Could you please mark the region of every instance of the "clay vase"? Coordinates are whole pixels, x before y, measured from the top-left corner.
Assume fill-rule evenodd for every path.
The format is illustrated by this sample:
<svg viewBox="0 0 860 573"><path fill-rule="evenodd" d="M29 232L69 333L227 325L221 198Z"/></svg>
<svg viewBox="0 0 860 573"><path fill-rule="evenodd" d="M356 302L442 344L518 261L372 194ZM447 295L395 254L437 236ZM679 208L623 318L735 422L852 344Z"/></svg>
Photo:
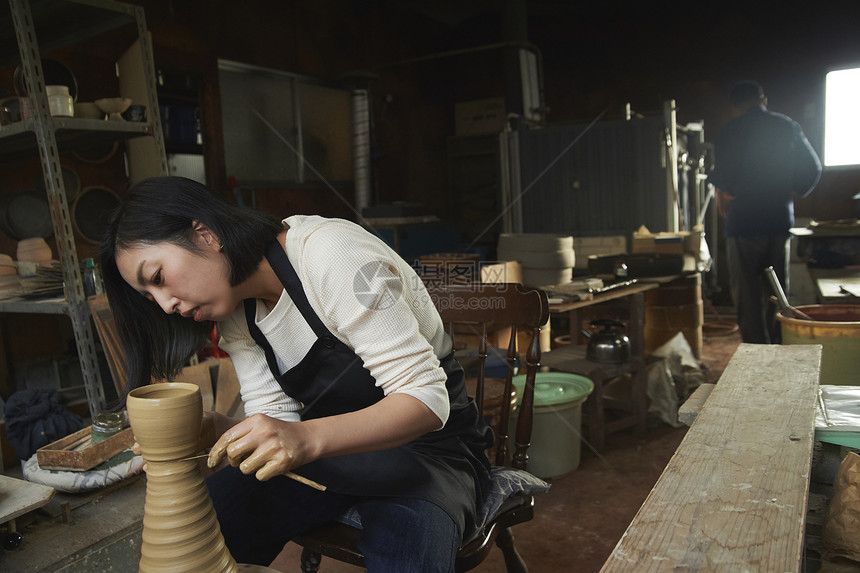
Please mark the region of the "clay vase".
<svg viewBox="0 0 860 573"><path fill-rule="evenodd" d="M146 464L147 481L144 511L141 554L139 569L140 573L218 572L235 572L240 569L225 545L211 500L196 459L186 459L196 454L202 421L202 399L197 385L182 383L157 383L130 391L127 401L128 418Z"/></svg>

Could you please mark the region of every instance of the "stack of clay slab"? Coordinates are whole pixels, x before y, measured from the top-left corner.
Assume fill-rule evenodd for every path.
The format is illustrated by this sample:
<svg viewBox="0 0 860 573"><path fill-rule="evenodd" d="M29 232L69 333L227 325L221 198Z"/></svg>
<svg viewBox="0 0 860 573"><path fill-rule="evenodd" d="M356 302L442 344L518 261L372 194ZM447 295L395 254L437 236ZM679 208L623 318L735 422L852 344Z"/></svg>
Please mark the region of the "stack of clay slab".
<svg viewBox="0 0 860 573"><path fill-rule="evenodd" d="M522 266L522 280L525 285L539 287L564 284L571 282L575 258L572 236L540 233L502 233L499 238L497 249L497 258L501 261L519 261Z"/></svg>

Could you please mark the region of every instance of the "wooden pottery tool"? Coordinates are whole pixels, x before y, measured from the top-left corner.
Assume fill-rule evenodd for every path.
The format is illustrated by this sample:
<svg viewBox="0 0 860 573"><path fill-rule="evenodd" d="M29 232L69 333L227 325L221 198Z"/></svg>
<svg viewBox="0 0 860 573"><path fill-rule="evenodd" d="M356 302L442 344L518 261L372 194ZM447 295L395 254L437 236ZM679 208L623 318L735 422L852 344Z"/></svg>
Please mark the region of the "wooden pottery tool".
<svg viewBox="0 0 860 573"><path fill-rule="evenodd" d="M772 266L766 268L765 272L770 282L779 304L782 309L788 314L795 318L812 321L813 319L809 316L796 308L790 305Z"/></svg>

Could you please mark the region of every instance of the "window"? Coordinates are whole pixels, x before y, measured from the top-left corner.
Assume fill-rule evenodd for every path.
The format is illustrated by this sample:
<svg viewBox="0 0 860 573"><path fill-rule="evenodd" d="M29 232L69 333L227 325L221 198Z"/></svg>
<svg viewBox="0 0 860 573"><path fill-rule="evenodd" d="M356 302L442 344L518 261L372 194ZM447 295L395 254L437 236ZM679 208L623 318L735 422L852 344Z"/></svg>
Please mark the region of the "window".
<svg viewBox="0 0 860 573"><path fill-rule="evenodd" d="M240 185L262 186L274 184L319 182L336 183L353 180L351 92L344 87L284 72L219 59L219 72L227 174L235 176Z"/></svg>
<svg viewBox="0 0 860 573"><path fill-rule="evenodd" d="M860 68L830 71L825 77L825 111L824 166L860 165L860 147L857 143L858 134L860 134L860 113L858 113L858 102L860 102Z"/></svg>

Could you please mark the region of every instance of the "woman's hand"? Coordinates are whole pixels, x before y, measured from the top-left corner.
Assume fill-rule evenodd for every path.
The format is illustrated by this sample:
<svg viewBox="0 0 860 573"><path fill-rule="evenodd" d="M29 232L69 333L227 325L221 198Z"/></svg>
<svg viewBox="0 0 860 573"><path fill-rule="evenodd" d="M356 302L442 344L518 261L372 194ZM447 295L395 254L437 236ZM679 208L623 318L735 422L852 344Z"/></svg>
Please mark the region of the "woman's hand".
<svg viewBox="0 0 860 573"><path fill-rule="evenodd" d="M354 412L296 422L285 422L260 414L256 414L237 424L223 434L210 451L208 466L212 467L225 458L245 474L255 473L257 478L264 481L317 459L354 453L384 450L402 445L440 427L440 419L418 399L406 394L391 394L370 406Z"/></svg>
<svg viewBox="0 0 860 573"><path fill-rule="evenodd" d="M211 449L208 461L209 467L213 467L225 458L232 466L237 467L245 474L255 474L260 481L265 481L277 475L282 475L297 467L316 459L310 448L303 423L282 421L260 414L256 414L237 424L222 435Z"/></svg>

